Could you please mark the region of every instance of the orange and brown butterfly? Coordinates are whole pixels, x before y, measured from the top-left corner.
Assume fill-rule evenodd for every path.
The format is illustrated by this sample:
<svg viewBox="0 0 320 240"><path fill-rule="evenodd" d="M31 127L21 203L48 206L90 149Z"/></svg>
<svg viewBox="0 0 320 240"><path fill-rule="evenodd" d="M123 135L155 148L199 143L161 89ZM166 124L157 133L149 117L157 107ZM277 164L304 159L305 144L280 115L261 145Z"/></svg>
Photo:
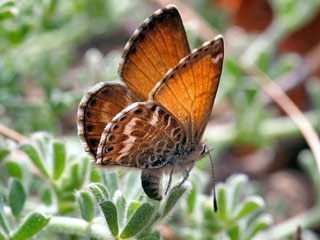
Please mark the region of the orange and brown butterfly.
<svg viewBox="0 0 320 240"><path fill-rule="evenodd" d="M184 174L183 183L188 177L189 173L198 159L207 153L207 147L201 140L209 119L218 87L221 73L224 54L223 37L219 36L190 52L186 34L179 12L175 6L171 5L157 11L143 22L126 44L119 69L120 78L126 85L109 82L97 83L81 100L78 111L78 134L85 149L93 158L96 164L109 168L114 167L124 167L142 169L141 180L144 191L151 198L159 200L162 198L159 187L161 178L164 173L170 173L170 181L173 173L180 172Z"/></svg>

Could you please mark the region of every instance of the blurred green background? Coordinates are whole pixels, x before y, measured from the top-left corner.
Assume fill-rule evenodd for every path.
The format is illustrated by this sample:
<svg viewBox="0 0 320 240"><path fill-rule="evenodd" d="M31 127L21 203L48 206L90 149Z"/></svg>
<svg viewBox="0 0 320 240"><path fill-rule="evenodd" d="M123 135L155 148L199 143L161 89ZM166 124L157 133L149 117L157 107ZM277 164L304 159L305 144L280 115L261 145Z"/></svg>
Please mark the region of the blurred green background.
<svg viewBox="0 0 320 240"><path fill-rule="evenodd" d="M266 204L266 211L272 215L274 225L289 222L291 236L295 234L290 218L303 214L309 214L308 209L314 207L319 210L320 184L313 157L309 150L305 140L295 125L243 68L243 61L255 65L280 86L301 110L319 132L320 122L320 0L208 0L192 1L179 1L190 7L214 29L225 37L226 45L225 62L217 98L205 137L214 151L216 178L217 182L224 182L232 174L241 172L249 176L250 182L250 192L262 196ZM102 81L119 80L117 73L118 66L125 43L142 21L160 7L161 1L125 0L71 0L67 1L51 0L0 0L0 123L28 137L39 131L44 131L66 143L67 152L78 155L83 152L76 134L76 113L80 98L96 83ZM211 239L200 237L202 231L195 233L189 225L185 233L179 233L177 225L171 229L167 224L159 230L164 239ZM199 35L197 21L190 19L184 23L192 50L201 45L204 40ZM209 160L205 159L197 163L197 173L207 175L202 194L209 196L212 182L209 178ZM304 233L308 238L302 239L320 239L320 219L307 216L313 221L307 224L309 230ZM6 161L17 160L5 153L0 161L7 174L2 176L1 184L5 189L10 177L18 177L11 174ZM1 148L14 152L17 146L5 137L0 137ZM275 230L281 239L288 234L279 234L287 225L279 225L280 229ZM55 238L50 235L50 239L78 239L65 235ZM5 203L9 190L4 190L2 194ZM69 207L60 207L60 214ZM251 239L249 238L234 238L229 234L229 239ZM82 184L76 188L70 187L68 191L81 188ZM173 224L182 223L173 218ZM182 16L186 14L179 9ZM1 162L5 155L7 160Z"/></svg>

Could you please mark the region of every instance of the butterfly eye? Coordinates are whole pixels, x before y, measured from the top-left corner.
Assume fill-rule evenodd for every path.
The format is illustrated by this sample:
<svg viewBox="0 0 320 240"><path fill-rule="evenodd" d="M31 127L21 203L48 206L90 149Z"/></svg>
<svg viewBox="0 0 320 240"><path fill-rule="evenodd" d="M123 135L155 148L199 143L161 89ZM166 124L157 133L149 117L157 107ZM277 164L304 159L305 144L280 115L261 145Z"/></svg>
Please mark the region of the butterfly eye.
<svg viewBox="0 0 320 240"><path fill-rule="evenodd" d="M202 156L207 153L207 146L204 144L202 147L202 149L200 155Z"/></svg>

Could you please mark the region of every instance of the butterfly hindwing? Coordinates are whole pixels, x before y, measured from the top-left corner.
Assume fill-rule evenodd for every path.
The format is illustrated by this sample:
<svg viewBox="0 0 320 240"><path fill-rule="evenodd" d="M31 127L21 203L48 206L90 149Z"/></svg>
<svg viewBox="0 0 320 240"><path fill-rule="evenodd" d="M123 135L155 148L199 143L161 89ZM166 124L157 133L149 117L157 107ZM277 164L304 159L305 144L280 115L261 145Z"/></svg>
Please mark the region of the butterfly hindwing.
<svg viewBox="0 0 320 240"><path fill-rule="evenodd" d="M128 88L120 84L116 83L109 83L99 83L94 86L82 99L79 106L78 111L78 134L84 147L85 151L86 151L95 158L98 145L100 141L101 135L108 122L110 122L114 116L124 108L139 100Z"/></svg>
<svg viewBox="0 0 320 240"><path fill-rule="evenodd" d="M149 94L156 84L161 80L168 70L176 66L180 60L182 58L188 55L190 51L185 31L178 11L175 6L171 5L157 11L147 19L144 22L135 32L126 45L119 68L119 74L121 78L127 85L142 101L146 101L149 97Z"/></svg>
<svg viewBox="0 0 320 240"><path fill-rule="evenodd" d="M115 165L136 168L162 168L169 162L174 160L176 154L184 144L186 135L184 129L175 117L160 106L151 102L139 102L131 105L115 116L111 122L107 126L102 136L98 149L97 164L110 166Z"/></svg>
<svg viewBox="0 0 320 240"><path fill-rule="evenodd" d="M199 143L209 119L216 94L222 70L223 54L223 40L222 36L218 36L214 40L207 42L199 48L195 50L189 55L180 61L178 65L166 74L166 75L155 87L151 94L151 100L163 106L177 118L187 129L188 135L192 137L190 138L193 143Z"/></svg>

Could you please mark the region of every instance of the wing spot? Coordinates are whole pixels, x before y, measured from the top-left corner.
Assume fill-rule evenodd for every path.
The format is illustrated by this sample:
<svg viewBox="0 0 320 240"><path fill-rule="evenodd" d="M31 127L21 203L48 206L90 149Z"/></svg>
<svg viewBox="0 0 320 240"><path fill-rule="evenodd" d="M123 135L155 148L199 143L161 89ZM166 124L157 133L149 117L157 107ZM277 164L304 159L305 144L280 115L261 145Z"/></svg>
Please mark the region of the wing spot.
<svg viewBox="0 0 320 240"><path fill-rule="evenodd" d="M113 130L120 128L119 127L116 123L113 127Z"/></svg>
<svg viewBox="0 0 320 240"><path fill-rule="evenodd" d="M95 139L89 139L88 142L89 142L91 146L95 146L98 145L98 141Z"/></svg>
<svg viewBox="0 0 320 240"><path fill-rule="evenodd" d="M114 147L112 146L108 146L105 148L105 152L108 153L114 149Z"/></svg>
<svg viewBox="0 0 320 240"><path fill-rule="evenodd" d="M149 25L148 23L148 27L151 31L154 27L154 21L152 21L154 20L150 21Z"/></svg>
<svg viewBox="0 0 320 240"><path fill-rule="evenodd" d="M126 116L124 116L120 118L119 121L124 121L126 118Z"/></svg>
<svg viewBox="0 0 320 240"><path fill-rule="evenodd" d="M159 22L163 22L164 21L164 17L165 16L161 15L159 17Z"/></svg>
<svg viewBox="0 0 320 240"><path fill-rule="evenodd" d="M133 54L137 53L136 52L136 48L133 47L133 49L132 47L130 53Z"/></svg>
<svg viewBox="0 0 320 240"><path fill-rule="evenodd" d="M174 78L174 74L173 74L169 76L171 77L169 78Z"/></svg>
<svg viewBox="0 0 320 240"><path fill-rule="evenodd" d="M86 112L86 115L89 119L92 115L91 112Z"/></svg>
<svg viewBox="0 0 320 240"><path fill-rule="evenodd" d="M137 115L142 113L142 109L140 108L139 108L133 112L136 114L137 114Z"/></svg>
<svg viewBox="0 0 320 240"><path fill-rule="evenodd" d="M109 96L110 94L110 90L108 89L106 89L102 91L102 94L106 96Z"/></svg>
<svg viewBox="0 0 320 240"><path fill-rule="evenodd" d="M105 164L107 164L111 162L112 160L112 158L109 158L104 161L102 162Z"/></svg>
<svg viewBox="0 0 320 240"><path fill-rule="evenodd" d="M154 112L155 112L155 111L157 107L155 104L153 107L152 105L151 111Z"/></svg>
<svg viewBox="0 0 320 240"><path fill-rule="evenodd" d="M116 136L112 135L110 136L109 137L109 141L111 141L115 139L115 137Z"/></svg>
<svg viewBox="0 0 320 240"><path fill-rule="evenodd" d="M90 102L90 106L94 106L96 104L96 100L94 99L93 98Z"/></svg>
<svg viewBox="0 0 320 240"><path fill-rule="evenodd" d="M86 129L88 129L86 130L90 132L93 131L94 127L92 125L88 125Z"/></svg>

